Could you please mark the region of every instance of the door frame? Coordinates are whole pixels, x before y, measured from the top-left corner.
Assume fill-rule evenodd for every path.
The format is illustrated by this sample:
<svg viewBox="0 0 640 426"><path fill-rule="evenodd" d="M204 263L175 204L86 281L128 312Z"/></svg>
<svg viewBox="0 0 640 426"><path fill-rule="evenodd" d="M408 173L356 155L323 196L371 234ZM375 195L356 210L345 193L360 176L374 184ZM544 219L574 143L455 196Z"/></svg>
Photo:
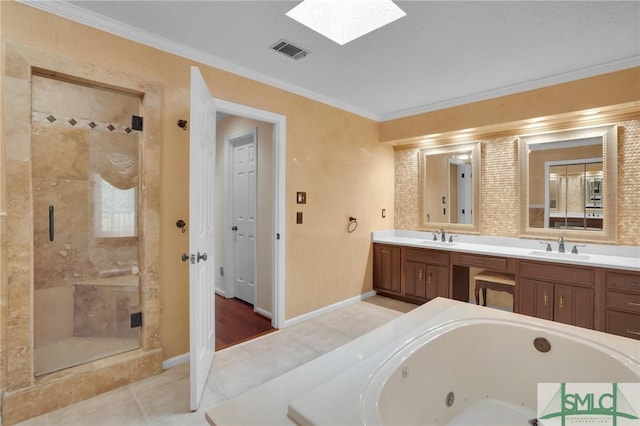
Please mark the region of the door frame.
<svg viewBox="0 0 640 426"><path fill-rule="evenodd" d="M257 163L257 150L258 142L257 138L258 132L257 128L253 128L224 139L224 155L225 179L226 181L224 199L226 204L224 226L224 246L223 263L225 270L224 281L225 297L230 298L235 297L235 251L232 227L234 223L234 208L231 202L233 191L233 149L236 143L247 140L251 137L256 147L256 169L260 166ZM257 233L257 225L260 220L259 215L256 215L256 236L254 248L254 265L255 277L254 300L253 307L255 312L257 307L257 290L258 286L257 261L257 252L258 240ZM257 207L257 192L254 200Z"/></svg>
<svg viewBox="0 0 640 426"><path fill-rule="evenodd" d="M271 325L275 328L282 328L285 316L285 243L286 236L285 232L286 192L286 116L252 107L216 98L216 110L228 114L252 119L272 124L273 130L273 141L272 156L274 176L274 200L273 207L274 233L272 237L273 257L272 286L272 310Z"/></svg>

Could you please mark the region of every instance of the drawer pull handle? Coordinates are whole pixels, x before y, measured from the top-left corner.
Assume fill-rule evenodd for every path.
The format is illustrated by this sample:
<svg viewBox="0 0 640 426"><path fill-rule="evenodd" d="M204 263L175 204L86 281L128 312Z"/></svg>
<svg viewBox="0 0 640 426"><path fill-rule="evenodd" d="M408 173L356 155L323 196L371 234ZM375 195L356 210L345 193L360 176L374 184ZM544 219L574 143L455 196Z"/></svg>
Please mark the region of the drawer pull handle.
<svg viewBox="0 0 640 426"><path fill-rule="evenodd" d="M640 331L631 329L627 327L626 332L630 334L639 335L640 337Z"/></svg>
<svg viewBox="0 0 640 426"><path fill-rule="evenodd" d="M428 274L428 284L431 284L432 273L431 270Z"/></svg>
<svg viewBox="0 0 640 426"><path fill-rule="evenodd" d="M640 307L640 303L632 302L628 302L628 305L631 306L636 307Z"/></svg>
<svg viewBox="0 0 640 426"><path fill-rule="evenodd" d="M559 301L559 308L564 308L564 298L561 294L560 296Z"/></svg>
<svg viewBox="0 0 640 426"><path fill-rule="evenodd" d="M546 289L544 292L544 306L548 306L548 292Z"/></svg>

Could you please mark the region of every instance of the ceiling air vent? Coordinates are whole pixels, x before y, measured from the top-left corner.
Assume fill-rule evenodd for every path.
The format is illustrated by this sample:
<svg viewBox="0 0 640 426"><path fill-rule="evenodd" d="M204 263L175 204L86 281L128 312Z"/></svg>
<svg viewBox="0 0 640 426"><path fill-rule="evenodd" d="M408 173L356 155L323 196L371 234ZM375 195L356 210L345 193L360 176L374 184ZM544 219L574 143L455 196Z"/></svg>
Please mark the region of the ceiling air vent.
<svg viewBox="0 0 640 426"><path fill-rule="evenodd" d="M294 45L285 40L281 40L271 46L271 50L272 49L287 56L296 60L302 59L307 56L310 52L300 47Z"/></svg>

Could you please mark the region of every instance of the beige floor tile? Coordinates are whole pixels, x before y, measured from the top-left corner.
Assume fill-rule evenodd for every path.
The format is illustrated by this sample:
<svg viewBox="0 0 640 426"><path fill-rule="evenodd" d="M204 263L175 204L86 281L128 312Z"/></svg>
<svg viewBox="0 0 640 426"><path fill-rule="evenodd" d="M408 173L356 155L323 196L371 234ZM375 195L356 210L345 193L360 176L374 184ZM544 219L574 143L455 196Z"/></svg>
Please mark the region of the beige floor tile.
<svg viewBox="0 0 640 426"><path fill-rule="evenodd" d="M328 352L349 342L353 338L322 324L314 324L306 322L296 325L286 330L287 336L291 339L306 346L311 349L321 354Z"/></svg>
<svg viewBox="0 0 640 426"><path fill-rule="evenodd" d="M77 425L79 426L92 425L108 426L125 424L134 426L147 424L145 417L132 392L128 386L121 388L59 410L49 413L49 424L52 426L70 426Z"/></svg>
<svg viewBox="0 0 640 426"><path fill-rule="evenodd" d="M158 375L133 384L19 424L19 426L95 426L139 426L168 425L175 426L206 425L205 412L227 399L241 394L318 356L346 343L356 337L380 326L398 316L411 307L388 300L374 300L375 303L361 302L336 310L252 341L217 352L214 361L199 409L192 413L189 409L189 367L188 363L171 368Z"/></svg>

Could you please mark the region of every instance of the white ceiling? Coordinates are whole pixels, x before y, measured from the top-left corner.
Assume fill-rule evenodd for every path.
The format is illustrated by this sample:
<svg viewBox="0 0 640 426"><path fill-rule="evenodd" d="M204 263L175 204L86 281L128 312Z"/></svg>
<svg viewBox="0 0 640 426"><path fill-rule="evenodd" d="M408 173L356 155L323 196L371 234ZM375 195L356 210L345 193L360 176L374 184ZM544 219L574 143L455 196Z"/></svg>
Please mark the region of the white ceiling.
<svg viewBox="0 0 640 426"><path fill-rule="evenodd" d="M21 0L28 4L170 52L245 76L381 121L522 91L640 65L640 1L492 1L395 1L408 16L341 47L284 15L299 1L61 1ZM295 61L268 48L281 38L311 51L305 59Z"/></svg>

